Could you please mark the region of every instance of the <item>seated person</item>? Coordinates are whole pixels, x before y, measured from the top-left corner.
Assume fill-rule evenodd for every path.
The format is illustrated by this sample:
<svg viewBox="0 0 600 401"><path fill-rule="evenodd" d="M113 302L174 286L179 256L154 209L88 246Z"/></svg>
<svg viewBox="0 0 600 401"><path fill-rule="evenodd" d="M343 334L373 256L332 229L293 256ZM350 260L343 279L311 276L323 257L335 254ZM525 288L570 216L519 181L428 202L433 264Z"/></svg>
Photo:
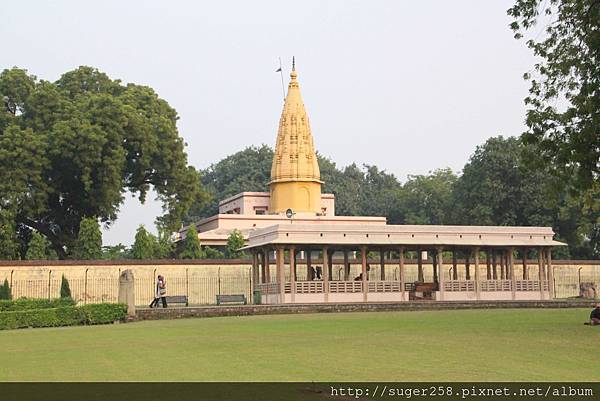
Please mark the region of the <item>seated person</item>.
<svg viewBox="0 0 600 401"><path fill-rule="evenodd" d="M585 323L591 325L600 325L600 303L597 303L595 309L593 309L590 315L590 319L589 323Z"/></svg>
<svg viewBox="0 0 600 401"><path fill-rule="evenodd" d="M354 280L355 281L362 281L362 273L360 273L359 276L355 277Z"/></svg>

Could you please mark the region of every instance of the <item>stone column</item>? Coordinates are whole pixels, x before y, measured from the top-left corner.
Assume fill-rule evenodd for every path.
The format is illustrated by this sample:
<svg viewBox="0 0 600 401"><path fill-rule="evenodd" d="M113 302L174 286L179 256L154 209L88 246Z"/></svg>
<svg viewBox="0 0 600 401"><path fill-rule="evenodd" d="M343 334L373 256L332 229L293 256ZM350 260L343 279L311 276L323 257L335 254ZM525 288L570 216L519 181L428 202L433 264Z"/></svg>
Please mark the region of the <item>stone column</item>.
<svg viewBox="0 0 600 401"><path fill-rule="evenodd" d="M528 249L527 248L523 248L522 251L522 270L523 268L522 276L523 280L527 280L529 279L529 275L527 267L527 253Z"/></svg>
<svg viewBox="0 0 600 401"><path fill-rule="evenodd" d="M475 272L474 276L475 280L474 284L476 299L479 300L480 298L480 286L479 281L480 283L479 264L479 256L480 250L477 246L474 249L474 266Z"/></svg>
<svg viewBox="0 0 600 401"><path fill-rule="evenodd" d="M514 268L514 248L510 247L512 248L508 248L507 253L507 271L509 275L511 282L511 295L513 300L517 299L516 298L516 278Z"/></svg>
<svg viewBox="0 0 600 401"><path fill-rule="evenodd" d="M309 248L306 252L306 265L307 273L306 280L308 281L312 281L312 250L310 249Z"/></svg>
<svg viewBox="0 0 600 401"><path fill-rule="evenodd" d="M401 297L404 302L405 300L405 276L404 255L404 251L405 251L404 247L400 247L399 252L399 270L401 293Z"/></svg>
<svg viewBox="0 0 600 401"><path fill-rule="evenodd" d="M492 276L493 280L497 280L498 279L497 268L497 261L496 254L497 254L495 249L493 249L492 252L492 267L493 271L492 272Z"/></svg>
<svg viewBox="0 0 600 401"><path fill-rule="evenodd" d="M491 249L488 249L490 248L486 249L486 280L491 280L492 275L491 270L490 250Z"/></svg>
<svg viewBox="0 0 600 401"><path fill-rule="evenodd" d="M471 253L470 248L465 254L465 277L467 281L471 280L470 267L470 255L471 257L470 251Z"/></svg>
<svg viewBox="0 0 600 401"><path fill-rule="evenodd" d="M362 275L363 297L363 301L366 302L367 300L367 247L362 245L361 249L362 269Z"/></svg>
<svg viewBox="0 0 600 401"><path fill-rule="evenodd" d="M540 299L544 300L544 275L543 262L544 264L543 257L543 248L539 247L538 250L538 276L540 291Z"/></svg>
<svg viewBox="0 0 600 401"><path fill-rule="evenodd" d="M333 273L333 257L334 251L330 250L327 255L328 261L328 273L329 281L332 281L334 276Z"/></svg>
<svg viewBox="0 0 600 401"><path fill-rule="evenodd" d="M118 300L119 303L127 305L127 315L130 316L135 317L136 313L135 300L135 283L133 271L131 269L127 269L120 273L119 279Z"/></svg>
<svg viewBox="0 0 600 401"><path fill-rule="evenodd" d="M432 268L433 282L435 283L439 283L438 276L437 249L434 249L433 251L432 262Z"/></svg>
<svg viewBox="0 0 600 401"><path fill-rule="evenodd" d="M265 283L266 281L265 277L267 276L267 272L266 267L267 263L265 261L265 251L261 249L259 252L260 252L259 259L260 257L260 281L261 283Z"/></svg>
<svg viewBox="0 0 600 401"><path fill-rule="evenodd" d="M424 282L423 268L422 251L420 248L417 248L417 254L418 274L418 279L416 279L420 282Z"/></svg>
<svg viewBox="0 0 600 401"><path fill-rule="evenodd" d="M280 303L285 303L285 284L284 261L284 248L279 245L276 249L276 271L277 281L279 284Z"/></svg>
<svg viewBox="0 0 600 401"><path fill-rule="evenodd" d="M551 248L548 248L546 254L548 280L549 296L551 300L555 297L554 288L554 280L552 263L551 258Z"/></svg>
<svg viewBox="0 0 600 401"><path fill-rule="evenodd" d="M329 266L328 248L324 246L322 250L323 254L323 266L322 270L323 280L323 286L324 296L325 302L328 302L329 294Z"/></svg>
<svg viewBox="0 0 600 401"><path fill-rule="evenodd" d="M252 281L255 286L258 282L259 273L258 264L259 266L258 254L256 250L252 250Z"/></svg>
<svg viewBox="0 0 600 401"><path fill-rule="evenodd" d="M349 281L350 279L350 267L348 254L348 250L344 250L344 281Z"/></svg>
<svg viewBox="0 0 600 401"><path fill-rule="evenodd" d="M445 291L444 288L445 276L443 273L443 249L440 247L438 247L436 256L438 261L437 265L440 273L438 276L439 282L439 288L440 300L443 301L444 299L444 295Z"/></svg>
<svg viewBox="0 0 600 401"><path fill-rule="evenodd" d="M265 274L264 279L263 277L265 283L269 283L271 282L270 273L270 256L269 254L270 252L268 248L264 248L264 261L265 267L264 265Z"/></svg>
<svg viewBox="0 0 600 401"><path fill-rule="evenodd" d="M380 249L380 279L381 281L385 281L386 277L385 270L385 254L383 249Z"/></svg>
<svg viewBox="0 0 600 401"><path fill-rule="evenodd" d="M456 249L455 247L452 251L452 264L453 280L458 280L457 261Z"/></svg>
<svg viewBox="0 0 600 401"><path fill-rule="evenodd" d="M289 251L290 259L290 293L291 303L295 303L296 283L296 251L294 247L290 247Z"/></svg>

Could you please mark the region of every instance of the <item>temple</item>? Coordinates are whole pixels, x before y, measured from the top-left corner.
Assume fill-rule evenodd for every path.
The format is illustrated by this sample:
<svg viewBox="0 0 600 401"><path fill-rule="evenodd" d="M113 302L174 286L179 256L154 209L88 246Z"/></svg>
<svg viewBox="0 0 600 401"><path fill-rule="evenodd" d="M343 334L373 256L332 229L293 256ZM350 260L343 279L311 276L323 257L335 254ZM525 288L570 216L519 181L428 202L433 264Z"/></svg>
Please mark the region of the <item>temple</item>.
<svg viewBox="0 0 600 401"><path fill-rule="evenodd" d="M268 192L244 192L219 202L219 214L197 222L196 227L202 245L223 246L234 229L242 231L247 243L244 249L252 254L254 287L259 293L262 303L398 302L421 299L450 301L479 300L542 300L554 297L551 257L551 247L563 245L553 239L554 233L551 227L388 225L385 217L363 216L335 216L335 195L322 193L322 182L308 116L302 98L296 70L293 66L282 113L280 118ZM522 257L521 266L515 266L515 254L518 249ZM538 259L534 264L527 260L532 251ZM181 239L185 234L185 228L179 233Z"/></svg>

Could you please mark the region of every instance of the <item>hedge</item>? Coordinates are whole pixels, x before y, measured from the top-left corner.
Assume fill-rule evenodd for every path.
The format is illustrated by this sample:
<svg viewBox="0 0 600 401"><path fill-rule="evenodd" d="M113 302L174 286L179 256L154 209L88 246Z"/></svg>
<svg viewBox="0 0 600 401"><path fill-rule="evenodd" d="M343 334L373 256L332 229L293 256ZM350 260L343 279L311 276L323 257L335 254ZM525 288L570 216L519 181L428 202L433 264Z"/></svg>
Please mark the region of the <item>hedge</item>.
<svg viewBox="0 0 600 401"><path fill-rule="evenodd" d="M85 324L102 324L111 323L125 318L127 314L127 306L123 304L114 304L104 303L102 304L90 304L79 307L82 312L85 319Z"/></svg>
<svg viewBox="0 0 600 401"><path fill-rule="evenodd" d="M71 306L31 310L21 310L4 312L0 312L0 330L5 329L12 329L32 327L49 327L68 326L88 324L98 324L111 323L125 318L127 309L126 305L120 304L91 304L79 307Z"/></svg>
<svg viewBox="0 0 600 401"><path fill-rule="evenodd" d="M0 300L0 312L11 311L20 311L40 309L46 309L71 306L75 306L75 301L70 298L44 299L24 298L20 298L16 300Z"/></svg>

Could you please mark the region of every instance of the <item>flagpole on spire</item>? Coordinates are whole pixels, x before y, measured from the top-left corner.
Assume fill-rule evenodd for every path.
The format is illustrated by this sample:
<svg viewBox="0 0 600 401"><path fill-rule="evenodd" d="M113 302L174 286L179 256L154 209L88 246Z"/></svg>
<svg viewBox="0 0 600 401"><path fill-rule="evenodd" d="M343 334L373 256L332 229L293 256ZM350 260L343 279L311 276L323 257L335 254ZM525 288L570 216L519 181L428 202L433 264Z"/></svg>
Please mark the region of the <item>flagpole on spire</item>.
<svg viewBox="0 0 600 401"><path fill-rule="evenodd" d="M280 72L282 88L283 97L284 103L285 101L285 88L283 76L282 67L281 57L279 57L279 69L278 71Z"/></svg>

